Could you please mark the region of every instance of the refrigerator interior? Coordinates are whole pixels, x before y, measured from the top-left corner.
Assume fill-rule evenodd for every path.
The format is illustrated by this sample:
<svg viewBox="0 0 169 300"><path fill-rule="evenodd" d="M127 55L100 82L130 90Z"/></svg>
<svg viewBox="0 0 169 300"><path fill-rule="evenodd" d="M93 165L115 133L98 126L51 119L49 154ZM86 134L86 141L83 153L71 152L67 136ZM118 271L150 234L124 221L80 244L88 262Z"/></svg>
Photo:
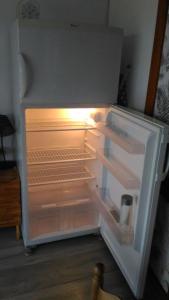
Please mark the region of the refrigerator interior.
<svg viewBox="0 0 169 300"><path fill-rule="evenodd" d="M115 242L121 249L132 248L138 253L142 246L142 237L144 233L142 213L146 211L147 203L145 195L140 193L144 188L146 194L146 182L143 180L146 166L145 157L151 158L147 152L147 146L151 139L151 147L153 147L153 132L130 121L113 113L109 107L101 107L99 108L74 108L60 109L34 108L25 110L26 132L27 171L28 185L28 204L29 216L28 228L30 240L44 239L53 236L63 236L68 233L84 232L107 226ZM124 221L121 218L121 203L122 195L132 195L132 201Z"/></svg>
<svg viewBox="0 0 169 300"><path fill-rule="evenodd" d="M87 162L92 161L96 161L96 154L87 142L87 131L93 129L95 121L90 117L96 109L26 109L26 134L27 156L28 194L29 224L29 237L31 240L53 236L62 236L67 233L92 230L99 228L99 215L94 202L91 197L89 182L95 181L95 174L91 169ZM99 115L101 111L104 117L106 109L97 110Z"/></svg>

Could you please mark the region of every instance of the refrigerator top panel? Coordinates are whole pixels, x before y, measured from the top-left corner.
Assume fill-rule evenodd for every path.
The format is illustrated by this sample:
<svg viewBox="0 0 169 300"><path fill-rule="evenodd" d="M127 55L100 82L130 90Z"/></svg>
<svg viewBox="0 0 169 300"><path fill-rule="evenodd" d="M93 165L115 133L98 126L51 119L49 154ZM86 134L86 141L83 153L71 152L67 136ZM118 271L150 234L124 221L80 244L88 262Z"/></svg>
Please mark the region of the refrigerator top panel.
<svg viewBox="0 0 169 300"><path fill-rule="evenodd" d="M28 107L50 107L55 106L59 107L80 106L93 106L116 103L120 68L122 41L122 30L115 28L108 29L104 27L95 25L59 25L54 23L30 22L16 22L14 34L17 35L18 44L16 51L18 62L18 79L19 93L17 101Z"/></svg>

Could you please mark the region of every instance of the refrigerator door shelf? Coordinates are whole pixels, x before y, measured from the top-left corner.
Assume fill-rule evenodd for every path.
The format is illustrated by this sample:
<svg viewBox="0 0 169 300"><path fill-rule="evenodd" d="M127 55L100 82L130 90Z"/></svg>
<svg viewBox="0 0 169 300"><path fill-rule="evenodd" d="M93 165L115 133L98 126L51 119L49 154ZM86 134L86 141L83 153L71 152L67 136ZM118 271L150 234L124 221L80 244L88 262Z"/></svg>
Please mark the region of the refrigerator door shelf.
<svg viewBox="0 0 169 300"><path fill-rule="evenodd" d="M132 225L132 221L130 224L126 225L121 225L120 222L120 212L119 210L113 202L102 194L103 193L96 191L92 191L91 193L93 201L95 202L95 204L98 208L102 217L108 225L109 228L116 239L121 245L130 245L133 243L134 239L134 229ZM102 197L101 198L101 193L102 195Z"/></svg>
<svg viewBox="0 0 169 300"><path fill-rule="evenodd" d="M138 140L138 139L132 137L125 132L125 130L121 130L116 128L112 125L112 127L108 126L103 125L105 124L99 123L98 123L96 127L104 136L110 139L115 143L117 144L122 148L129 153L138 154L144 154L145 150L145 148L144 144L140 143Z"/></svg>
<svg viewBox="0 0 169 300"><path fill-rule="evenodd" d="M99 151L97 153L97 157L101 162L106 169L120 182L120 184L124 186L124 188L129 189L139 189L140 185L140 181L138 177L130 170L127 167L114 157L113 156L109 157L107 157Z"/></svg>

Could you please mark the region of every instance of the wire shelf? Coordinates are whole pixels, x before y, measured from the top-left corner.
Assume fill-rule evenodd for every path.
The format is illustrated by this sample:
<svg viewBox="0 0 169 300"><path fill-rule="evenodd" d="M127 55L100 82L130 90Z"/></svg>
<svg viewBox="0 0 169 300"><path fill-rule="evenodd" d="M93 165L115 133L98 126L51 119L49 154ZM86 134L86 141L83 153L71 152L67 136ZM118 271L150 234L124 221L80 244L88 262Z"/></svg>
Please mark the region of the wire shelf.
<svg viewBox="0 0 169 300"><path fill-rule="evenodd" d="M27 123L26 130L28 132L48 131L64 131L69 130L67 131L74 130L85 130L94 129L95 127L91 125L89 125L83 122L77 122L69 121L65 120L67 121L51 121L49 122L45 121L33 122Z"/></svg>
<svg viewBox="0 0 169 300"><path fill-rule="evenodd" d="M88 180L96 178L84 167L84 166L76 164L68 164L64 166L57 165L47 166L33 166L29 167L28 172L28 182L29 186L43 185L48 184L59 183L75 181Z"/></svg>
<svg viewBox="0 0 169 300"><path fill-rule="evenodd" d="M55 162L55 163L60 162L82 161L85 160L91 160L96 158L95 154L90 151L87 147L83 147L85 148L80 148L60 149L42 149L30 151L28 151L28 163L29 165L38 164L48 163Z"/></svg>

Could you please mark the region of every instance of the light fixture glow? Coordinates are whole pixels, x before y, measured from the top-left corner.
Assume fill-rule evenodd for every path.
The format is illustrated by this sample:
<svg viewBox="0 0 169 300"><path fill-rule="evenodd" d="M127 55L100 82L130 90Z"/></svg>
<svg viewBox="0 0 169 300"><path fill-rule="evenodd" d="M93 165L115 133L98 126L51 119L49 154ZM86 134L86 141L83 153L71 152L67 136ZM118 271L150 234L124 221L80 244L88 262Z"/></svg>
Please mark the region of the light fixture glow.
<svg viewBox="0 0 169 300"><path fill-rule="evenodd" d="M94 113L95 111L95 109L91 108L86 108L78 109L80 108L76 108L74 109L69 109L68 112L68 117L73 120L76 121L81 121L83 122L88 120L89 118L90 120L90 115Z"/></svg>

